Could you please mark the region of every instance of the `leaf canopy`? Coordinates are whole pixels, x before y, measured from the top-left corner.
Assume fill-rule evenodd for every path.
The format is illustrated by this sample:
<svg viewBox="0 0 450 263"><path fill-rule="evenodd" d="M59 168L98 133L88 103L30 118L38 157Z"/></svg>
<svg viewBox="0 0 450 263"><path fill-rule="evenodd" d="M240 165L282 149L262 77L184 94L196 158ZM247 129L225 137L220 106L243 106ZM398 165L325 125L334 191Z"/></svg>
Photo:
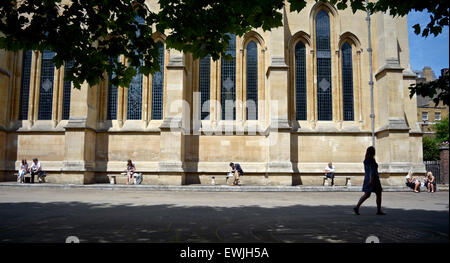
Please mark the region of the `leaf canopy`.
<svg viewBox="0 0 450 263"><path fill-rule="evenodd" d="M96 85L103 79L104 73L114 76L111 80L113 85L128 87L135 73L150 74L159 71L158 52L154 38L155 31L166 33L166 47L194 54L194 58L200 58L209 54L215 61L225 54L229 38L226 33L242 35L254 28L270 29L282 26L283 16L283 7L299 13L306 5L306 0L226 0L158 0L159 10L150 10L143 0L73 0L69 1L55 0L2 0L0 4L0 48L11 51L26 50L50 50L56 53L52 61L59 67L70 60L74 63L67 76L77 89L86 81L90 85ZM426 9L433 14L427 27L422 30L418 24L414 26L416 32L425 36L429 34L440 35L443 27L449 24L449 6L447 1L439 0L380 0L375 3L371 2L366 6L365 0L331 0L330 3L340 9L351 7L353 12L360 10L365 11L367 7L371 13L389 10L392 15L404 15L413 10L421 11ZM116 58L122 55L125 59L121 61Z"/></svg>

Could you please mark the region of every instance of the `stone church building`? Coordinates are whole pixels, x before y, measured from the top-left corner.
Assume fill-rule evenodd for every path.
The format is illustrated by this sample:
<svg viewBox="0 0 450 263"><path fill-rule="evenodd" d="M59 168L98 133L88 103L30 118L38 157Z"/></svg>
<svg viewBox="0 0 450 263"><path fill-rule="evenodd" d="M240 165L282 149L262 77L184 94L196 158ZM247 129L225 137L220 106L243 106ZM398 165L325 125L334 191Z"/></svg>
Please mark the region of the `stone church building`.
<svg viewBox="0 0 450 263"><path fill-rule="evenodd" d="M0 50L0 181L13 180L22 159L38 158L47 174L47 182L83 184L108 182L107 174L117 174L125 170L127 159L132 159L138 171L144 174L143 184L211 184L211 176L226 175L231 161L240 163L245 172L242 183L246 185L321 185L324 168L331 161L335 167L337 175L353 175L352 185L361 185L364 174L363 160L366 148L372 144L370 75L366 13L339 10L321 2L310 1L300 13L290 12L287 6L283 13L283 26L265 32L261 29L254 29L241 37L233 35L227 51L234 59L213 61L209 56L200 59L166 48L164 33L155 33L160 55L160 72L147 76L138 74L129 87L115 87L109 84L107 74L100 85L75 89L64 78L68 64L58 69L52 63L53 52L24 51L14 53ZM375 145L381 180L383 185L404 185L404 175L412 168L416 174L425 172L422 160L422 134L417 124L416 98L409 99L408 85L415 83L416 75L410 70L407 17L393 17L383 13L371 15L371 29L374 91ZM224 177L216 177L216 183L225 183ZM337 185L345 183L337 178Z"/></svg>

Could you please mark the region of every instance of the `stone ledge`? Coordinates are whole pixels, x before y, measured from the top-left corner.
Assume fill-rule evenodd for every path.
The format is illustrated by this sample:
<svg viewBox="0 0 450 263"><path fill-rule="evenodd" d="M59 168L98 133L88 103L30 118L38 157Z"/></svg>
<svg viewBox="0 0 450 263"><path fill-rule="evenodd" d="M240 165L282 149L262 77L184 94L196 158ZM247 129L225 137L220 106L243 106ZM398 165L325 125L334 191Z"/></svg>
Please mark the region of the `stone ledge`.
<svg viewBox="0 0 450 263"><path fill-rule="evenodd" d="M409 78L416 79L418 77L416 73L414 73L411 69L407 68L409 69L405 69L403 72L403 77L405 78Z"/></svg>
<svg viewBox="0 0 450 263"><path fill-rule="evenodd" d="M389 58L385 60L385 64L383 65L378 69L374 75L376 79L381 73L388 71L394 71L403 72L404 69L400 64L398 60L398 59L393 58Z"/></svg>
<svg viewBox="0 0 450 263"><path fill-rule="evenodd" d="M149 173L177 173L181 172L190 173L225 174L229 171L229 161L215 162L184 162L134 161L138 172ZM307 175L320 176L323 172L323 168L328 164L324 162L310 163L284 162L241 162L237 161L243 168L246 174L254 174L265 175L268 173L272 175L279 173L293 175L299 172L301 176ZM122 161L113 161L105 162L99 161L95 162L89 161L40 161L45 171L50 172L62 172L66 171L77 172L81 172L88 171L100 173L108 173L123 172L126 168L126 160ZM379 163L379 174L391 174L391 176L404 176L412 167L414 173L425 173L425 166L421 163ZM338 174L355 174L364 175L364 167L362 162L352 163L334 162ZM0 170L7 172L17 171L20 166L20 160L15 161L0 161Z"/></svg>
<svg viewBox="0 0 450 263"><path fill-rule="evenodd" d="M361 192L361 186L310 186L244 186L211 186L189 185L182 186L168 185L122 185L100 184L81 185L69 184L51 184L47 183L43 184L19 184L15 182L7 182L5 183L0 183L0 187L21 188L59 189L84 189L107 190L160 191L175 191L198 192ZM383 186L383 192L411 192L412 190L405 186ZM442 186L438 186L438 191L448 191L448 187Z"/></svg>
<svg viewBox="0 0 450 263"><path fill-rule="evenodd" d="M411 130L408 125L405 119L401 118L389 118L388 123L377 130L375 131L375 135L378 135L379 133L386 132L408 132Z"/></svg>

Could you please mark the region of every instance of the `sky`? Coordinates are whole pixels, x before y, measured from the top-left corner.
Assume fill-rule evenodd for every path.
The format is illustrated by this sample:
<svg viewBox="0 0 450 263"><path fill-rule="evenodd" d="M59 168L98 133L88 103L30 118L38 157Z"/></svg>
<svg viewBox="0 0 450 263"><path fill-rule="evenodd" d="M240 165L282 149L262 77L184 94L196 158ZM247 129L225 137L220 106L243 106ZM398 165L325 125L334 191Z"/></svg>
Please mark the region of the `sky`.
<svg viewBox="0 0 450 263"><path fill-rule="evenodd" d="M426 38L415 34L412 26L418 23L420 24L422 29L428 24L429 16L427 12L412 12L407 15L410 52L410 62L412 70L421 70L425 66L431 67L437 77L439 77L441 68L449 68L449 28L445 27L442 32L438 37L434 37L434 35L430 35Z"/></svg>

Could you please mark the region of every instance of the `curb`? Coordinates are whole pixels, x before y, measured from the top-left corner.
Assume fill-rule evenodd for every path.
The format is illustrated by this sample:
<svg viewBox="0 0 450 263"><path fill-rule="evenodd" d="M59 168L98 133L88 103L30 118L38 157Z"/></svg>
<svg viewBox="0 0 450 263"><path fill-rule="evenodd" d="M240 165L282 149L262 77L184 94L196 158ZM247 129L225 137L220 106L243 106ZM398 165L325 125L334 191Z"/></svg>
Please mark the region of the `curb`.
<svg viewBox="0 0 450 263"><path fill-rule="evenodd" d="M361 186L336 186L332 187L328 186L254 186L232 186L222 185L218 186L186 185L182 186L166 185L127 185L95 184L82 185L70 184L52 184L48 183L42 184L19 184L15 182L9 182L5 183L0 183L0 188L28 188L51 189L84 189L107 190L123 190L156 191L174 191L197 192L361 192ZM383 192L412 192L411 188L400 186L383 186ZM448 192L448 187L438 187L438 191L443 191Z"/></svg>

